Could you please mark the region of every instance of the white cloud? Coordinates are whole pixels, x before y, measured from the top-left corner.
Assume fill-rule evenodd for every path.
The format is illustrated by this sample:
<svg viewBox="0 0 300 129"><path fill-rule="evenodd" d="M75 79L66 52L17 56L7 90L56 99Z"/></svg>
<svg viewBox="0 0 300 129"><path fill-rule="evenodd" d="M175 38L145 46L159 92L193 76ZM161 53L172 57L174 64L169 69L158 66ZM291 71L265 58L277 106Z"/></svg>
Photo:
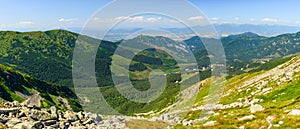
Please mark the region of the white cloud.
<svg viewBox="0 0 300 129"><path fill-rule="evenodd" d="M21 21L23 22L19 22L16 24L21 25L33 25L34 23L30 21Z"/></svg>
<svg viewBox="0 0 300 129"><path fill-rule="evenodd" d="M234 20L239 20L240 18L239 17L235 17Z"/></svg>
<svg viewBox="0 0 300 129"><path fill-rule="evenodd" d="M191 21L200 21L206 19L204 17L200 16L197 16L193 17L189 17L188 20Z"/></svg>
<svg viewBox="0 0 300 129"><path fill-rule="evenodd" d="M119 16L121 17L117 17L112 20L117 21L123 21L124 20L132 22L156 22L162 19L161 18L161 17L156 18L152 17L154 18L146 18L142 16L129 17L125 16Z"/></svg>
<svg viewBox="0 0 300 129"><path fill-rule="evenodd" d="M214 17L216 18L210 18L210 20L215 21L217 21L221 19Z"/></svg>
<svg viewBox="0 0 300 129"><path fill-rule="evenodd" d="M162 19L160 18L162 17L157 17L159 18L149 18L145 20L148 22L156 22Z"/></svg>
<svg viewBox="0 0 300 129"><path fill-rule="evenodd" d="M114 22L114 19L105 18L107 19L95 17L92 19L92 22L97 23L109 23Z"/></svg>
<svg viewBox="0 0 300 129"><path fill-rule="evenodd" d="M100 19L101 18L95 17L94 16L93 21L99 21Z"/></svg>
<svg viewBox="0 0 300 129"><path fill-rule="evenodd" d="M126 16L119 16L121 17L117 17L112 20L119 21L125 20L130 18Z"/></svg>
<svg viewBox="0 0 300 129"><path fill-rule="evenodd" d="M58 20L60 21L59 22L73 23L73 22L77 20L77 18L72 18L68 19L62 18Z"/></svg>
<svg viewBox="0 0 300 129"><path fill-rule="evenodd" d="M253 18L251 18L250 21L255 21L255 19Z"/></svg>
<svg viewBox="0 0 300 129"><path fill-rule="evenodd" d="M276 23L280 21L277 19L268 18L264 18L260 21L265 22L267 22Z"/></svg>
<svg viewBox="0 0 300 129"><path fill-rule="evenodd" d="M144 17L142 16L137 16L135 17L131 17L127 20L130 20L132 22L139 22L144 21Z"/></svg>

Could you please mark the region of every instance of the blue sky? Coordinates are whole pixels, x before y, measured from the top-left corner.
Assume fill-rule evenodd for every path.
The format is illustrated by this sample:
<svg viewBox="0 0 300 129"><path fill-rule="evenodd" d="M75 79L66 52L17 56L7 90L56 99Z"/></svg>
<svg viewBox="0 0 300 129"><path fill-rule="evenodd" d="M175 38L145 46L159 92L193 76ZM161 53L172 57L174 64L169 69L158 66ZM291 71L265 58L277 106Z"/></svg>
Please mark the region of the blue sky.
<svg viewBox="0 0 300 129"><path fill-rule="evenodd" d="M32 28L38 30L77 27L82 27L87 20L100 9L112 1L108 0L25 0L1 0L0 11L1 16L0 25L0 29L13 30L21 30L25 28ZM219 24L229 23L242 24L253 24L288 25L299 26L300 24L299 8L300 2L299 0L188 0L198 7L212 23ZM149 21L154 22L159 22L161 19L157 17L152 18L138 17L136 18L141 22ZM201 20L201 17L194 16L186 19L195 20ZM172 4L171 0L164 2L164 4ZM125 9L129 7L124 6L119 8ZM105 20L109 22L109 18Z"/></svg>

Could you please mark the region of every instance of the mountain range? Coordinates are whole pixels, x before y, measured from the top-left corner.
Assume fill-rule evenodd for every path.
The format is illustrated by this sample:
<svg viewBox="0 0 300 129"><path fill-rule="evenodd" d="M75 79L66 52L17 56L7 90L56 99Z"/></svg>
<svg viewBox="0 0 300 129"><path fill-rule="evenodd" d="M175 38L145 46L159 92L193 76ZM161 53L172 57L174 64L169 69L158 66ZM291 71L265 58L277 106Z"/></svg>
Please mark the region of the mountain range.
<svg viewBox="0 0 300 129"><path fill-rule="evenodd" d="M210 72L211 66L208 58L215 55L208 55L202 41L207 40L212 42L219 39L208 38L192 37L183 41L176 41L166 37L158 36L149 36L141 35L131 39L127 39L116 42L106 41L85 36L92 43L101 43L98 49L96 59L96 73L97 81L103 95L106 97L109 104L120 112L131 115L139 112L158 111L172 104L179 92L178 83L186 80L186 78L180 76L179 66L171 55L159 49L149 49L138 52L139 46L130 44L136 44L145 45L151 47L151 43L161 47L166 46L171 53L177 51L179 57L189 54L189 48L196 59L198 68L205 68L200 71L202 81L210 76ZM11 101L13 100L22 101L34 92L27 89L33 89L41 94L43 102L47 105L57 105L51 96L60 96L66 99L75 110L80 110L81 106L78 106L80 99L74 95L72 77L72 63L73 51L79 34L63 30L51 30L49 31L24 32L4 31L0 31L0 59L3 69L11 69L10 72L1 74L3 84L2 92L6 94L1 94L4 101ZM273 68L283 62L277 61L284 57L296 54L300 51L300 33L284 34L273 37L265 37L249 32L241 34L222 37L221 40L225 51L227 62L228 78L245 73L254 72L260 70ZM153 69L160 69L167 74L167 87L162 96L150 103L138 103L128 100L120 95L117 91L112 80L112 74L121 78L126 76L114 73L110 70L112 62L114 56L121 62L114 67L120 70L126 70L125 62L129 62L130 78L136 88L142 91L147 90L150 86L148 76ZM15 89L9 89L12 85L7 77L12 74L18 78L15 82L22 82L19 88ZM58 88L52 93L39 86ZM118 47L124 52L129 54L113 54ZM187 71L195 69L197 71L193 65L187 64L185 66ZM262 64L269 62L273 63L266 68L262 67ZM136 54L132 61L126 56ZM38 83L29 83L27 77L33 79L29 82L38 81ZM190 79L198 75L191 75ZM176 50L173 48L181 48ZM28 94L24 96L21 94Z"/></svg>
<svg viewBox="0 0 300 129"><path fill-rule="evenodd" d="M263 36L270 37L288 33L294 33L300 31L300 27L296 26L280 25L268 25L242 24L227 24L223 23L225 24L213 24L215 31L223 37L227 37L227 36L240 34L248 32L252 32ZM127 38L128 34L130 34L143 30L143 28L116 28L112 30L106 36L107 41L108 40L118 40L122 39ZM173 28L161 28L159 29L165 30L183 38L188 38L195 33L191 32L190 28L175 27ZM211 34L210 30L208 26L192 26L193 29L201 31L202 33L204 29L206 33L204 33L200 36L210 37L214 37ZM144 33L147 35L151 35L154 36L165 35L172 39L183 40L181 39L176 39L179 38L160 31L152 31L150 30ZM82 28L78 28L75 27L67 29L71 31L77 32L79 33ZM94 34L95 30L89 30L89 34L93 35L91 36L97 36L95 35Z"/></svg>

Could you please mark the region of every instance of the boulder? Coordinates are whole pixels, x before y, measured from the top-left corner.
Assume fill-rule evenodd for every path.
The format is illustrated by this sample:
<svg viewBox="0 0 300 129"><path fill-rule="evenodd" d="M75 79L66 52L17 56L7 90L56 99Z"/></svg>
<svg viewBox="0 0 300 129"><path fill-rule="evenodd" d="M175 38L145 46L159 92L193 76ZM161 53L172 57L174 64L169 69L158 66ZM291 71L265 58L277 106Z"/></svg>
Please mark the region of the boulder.
<svg viewBox="0 0 300 129"><path fill-rule="evenodd" d="M19 123L21 123L21 120L20 120L16 118L13 118L9 120L6 124L8 128L12 128Z"/></svg>
<svg viewBox="0 0 300 129"><path fill-rule="evenodd" d="M20 107L20 103L17 101L13 101L12 103L12 107Z"/></svg>
<svg viewBox="0 0 300 129"><path fill-rule="evenodd" d="M90 118L84 122L83 121L83 125L85 125L95 123L95 121L91 118Z"/></svg>
<svg viewBox="0 0 300 129"><path fill-rule="evenodd" d="M97 114L81 112L75 113L77 112L70 111L62 112L61 110L57 110L54 106L49 109L43 108L27 105L21 105L16 102L12 103L8 102L7 104L7 108L0 108L0 128L5 128L28 129L35 129L44 128L48 129L63 128L117 128L126 128L125 121L130 118L122 116L110 116L104 119L103 119L101 115ZM171 115L165 115L166 120L171 119ZM192 120L188 122L193 122Z"/></svg>
<svg viewBox="0 0 300 129"><path fill-rule="evenodd" d="M50 112L52 116L57 118L58 117L57 110L55 106L51 106L53 107L50 107Z"/></svg>
<svg viewBox="0 0 300 129"><path fill-rule="evenodd" d="M1 108L0 110L0 114L3 114L8 115L10 113L16 114L19 113L20 109L18 108Z"/></svg>
<svg viewBox="0 0 300 129"><path fill-rule="evenodd" d="M21 122L23 123L19 123L14 126L13 127L13 128L18 129L32 129L33 128L35 124L31 122Z"/></svg>
<svg viewBox="0 0 300 129"><path fill-rule="evenodd" d="M0 123L6 123L9 119L4 117L0 117Z"/></svg>
<svg viewBox="0 0 300 129"><path fill-rule="evenodd" d="M253 115L247 115L249 116L245 116L241 118L238 118L239 121L243 121L250 120L254 119L256 117Z"/></svg>
<svg viewBox="0 0 300 129"><path fill-rule="evenodd" d="M296 109L294 109L288 113L288 115L297 116L299 116L300 114L300 110Z"/></svg>
<svg viewBox="0 0 300 129"><path fill-rule="evenodd" d="M84 118L84 113L83 112L79 112L76 114L79 120L83 120Z"/></svg>
<svg viewBox="0 0 300 129"><path fill-rule="evenodd" d="M92 117L92 119L96 121L97 122L101 122L103 120L102 117L97 114L93 114Z"/></svg>
<svg viewBox="0 0 300 129"><path fill-rule="evenodd" d="M204 127L208 127L215 126L216 125L216 121L209 121L204 124L203 125Z"/></svg>
<svg viewBox="0 0 300 129"><path fill-rule="evenodd" d="M263 106L262 106L258 104L253 104L255 105L251 105L250 108L250 112L253 113L260 111L263 111L264 110Z"/></svg>
<svg viewBox="0 0 300 129"><path fill-rule="evenodd" d="M53 119L56 119L52 117L51 114L45 111L33 110L31 110L30 113L30 118L32 118L34 120L45 121Z"/></svg>
<svg viewBox="0 0 300 129"><path fill-rule="evenodd" d="M10 102L5 102L4 105L6 107L12 107L12 103Z"/></svg>
<svg viewBox="0 0 300 129"><path fill-rule="evenodd" d="M268 116L266 119L266 120L270 125L271 123L275 118L274 116Z"/></svg>
<svg viewBox="0 0 300 129"><path fill-rule="evenodd" d="M76 113L75 113L71 111L66 111L63 116L64 118L70 121L76 121L77 119Z"/></svg>
<svg viewBox="0 0 300 129"><path fill-rule="evenodd" d="M56 124L57 121L55 120L49 120L42 123L46 126L48 126Z"/></svg>

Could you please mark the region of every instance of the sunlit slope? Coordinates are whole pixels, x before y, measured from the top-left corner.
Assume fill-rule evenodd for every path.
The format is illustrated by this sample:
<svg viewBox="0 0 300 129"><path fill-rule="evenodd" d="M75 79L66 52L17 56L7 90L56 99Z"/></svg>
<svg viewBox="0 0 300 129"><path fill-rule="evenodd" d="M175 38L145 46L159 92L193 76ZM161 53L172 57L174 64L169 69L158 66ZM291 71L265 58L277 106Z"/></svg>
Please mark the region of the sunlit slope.
<svg viewBox="0 0 300 129"><path fill-rule="evenodd" d="M284 58L279 61L274 61L261 66L252 72L242 74L234 77L227 80L224 91L221 96L220 102L214 107L204 107L204 98L208 98L211 96L208 96L211 79L207 79L205 83L200 90L198 94L197 102L188 114L184 119L192 121L192 126L197 127L222 128L236 128L243 127L258 128L263 127L267 128L272 123L272 127L283 128L296 128L300 126L299 124L300 116L294 114L299 110L300 100L300 55ZM210 115L204 119L200 115L202 110L211 110ZM275 67L274 65L283 60L286 60ZM179 124L177 127L181 127Z"/></svg>

